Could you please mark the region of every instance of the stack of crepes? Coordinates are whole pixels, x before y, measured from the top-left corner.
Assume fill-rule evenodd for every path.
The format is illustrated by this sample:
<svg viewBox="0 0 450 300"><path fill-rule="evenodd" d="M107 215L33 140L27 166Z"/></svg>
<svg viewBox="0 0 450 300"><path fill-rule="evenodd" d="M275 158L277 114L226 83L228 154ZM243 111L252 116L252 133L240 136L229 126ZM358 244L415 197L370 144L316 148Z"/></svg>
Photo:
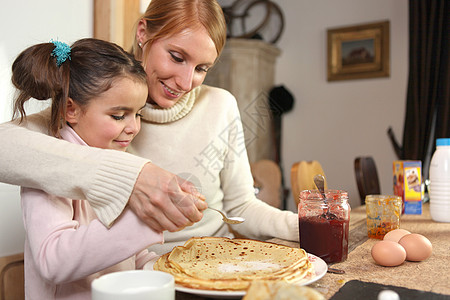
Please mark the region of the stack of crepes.
<svg viewBox="0 0 450 300"><path fill-rule="evenodd" d="M315 274L313 266L309 260L306 252L302 249L248 239L234 239L214 237L205 237L201 238L191 238L182 246L176 247L170 252L160 257L154 265L155 270L167 272L173 275L177 284L194 289L213 290L244 290L248 288L251 282L255 280L276 281L281 280L290 283L299 283L306 280Z"/></svg>

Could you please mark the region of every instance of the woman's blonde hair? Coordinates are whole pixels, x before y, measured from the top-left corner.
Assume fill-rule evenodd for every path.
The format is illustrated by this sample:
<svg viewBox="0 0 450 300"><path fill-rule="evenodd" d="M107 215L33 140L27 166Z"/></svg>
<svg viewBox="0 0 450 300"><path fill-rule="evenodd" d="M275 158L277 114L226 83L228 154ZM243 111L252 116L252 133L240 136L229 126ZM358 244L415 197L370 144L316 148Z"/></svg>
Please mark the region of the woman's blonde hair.
<svg viewBox="0 0 450 300"><path fill-rule="evenodd" d="M146 21L146 26L147 34L151 38L144 43L150 44L157 39L172 36L179 33L188 28L194 30L202 26L206 29L208 33L215 45L218 58L222 51L226 41L226 23L222 9L216 0L151 0L151 1L142 19ZM135 57L142 59L142 49L138 46L139 41L135 38L132 51Z"/></svg>

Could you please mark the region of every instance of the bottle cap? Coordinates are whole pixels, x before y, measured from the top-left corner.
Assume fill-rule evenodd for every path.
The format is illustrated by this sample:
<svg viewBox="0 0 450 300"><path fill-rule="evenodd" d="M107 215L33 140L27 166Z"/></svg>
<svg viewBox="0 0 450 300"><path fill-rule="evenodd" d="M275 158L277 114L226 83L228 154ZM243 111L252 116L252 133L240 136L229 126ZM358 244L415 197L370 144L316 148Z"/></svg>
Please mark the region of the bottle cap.
<svg viewBox="0 0 450 300"><path fill-rule="evenodd" d="M436 146L450 146L450 138L438 138L436 141Z"/></svg>

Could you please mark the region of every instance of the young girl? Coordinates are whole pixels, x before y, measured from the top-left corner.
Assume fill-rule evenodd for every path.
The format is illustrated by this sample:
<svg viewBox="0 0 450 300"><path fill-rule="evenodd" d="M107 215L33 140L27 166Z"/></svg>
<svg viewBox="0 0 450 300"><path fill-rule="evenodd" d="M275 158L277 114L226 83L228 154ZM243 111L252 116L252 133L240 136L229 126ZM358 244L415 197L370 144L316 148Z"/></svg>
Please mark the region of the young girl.
<svg viewBox="0 0 450 300"><path fill-rule="evenodd" d="M20 114L20 122L27 121L24 105L31 97L40 100L52 98L48 129L51 134L71 143L106 149L125 151L140 129L140 113L146 102L148 94L145 71L139 62L117 45L94 39L82 39L69 46L58 41L35 45L23 51L12 64L12 81L19 92L14 104L14 112L16 116ZM139 269L155 255L145 250L151 244L164 242L162 233L153 231L138 219L130 210L126 209L110 229L101 224L88 201L58 197L36 189L22 188L21 192L24 224L26 232L25 251L25 289L26 299L90 299L90 285L92 280L103 274L122 270ZM54 147L51 151L63 162L69 154ZM106 193L113 194L118 186L131 182L117 182L110 185ZM73 169L77 169L77 164L72 164ZM126 159L122 165L128 165Z"/></svg>

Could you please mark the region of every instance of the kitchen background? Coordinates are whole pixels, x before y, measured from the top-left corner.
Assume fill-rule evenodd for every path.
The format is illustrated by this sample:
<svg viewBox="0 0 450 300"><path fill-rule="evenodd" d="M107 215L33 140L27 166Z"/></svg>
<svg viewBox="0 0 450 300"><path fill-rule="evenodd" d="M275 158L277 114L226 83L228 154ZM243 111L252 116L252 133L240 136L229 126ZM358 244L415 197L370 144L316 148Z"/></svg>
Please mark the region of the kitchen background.
<svg viewBox="0 0 450 300"><path fill-rule="evenodd" d="M282 116L282 154L284 175L286 186L290 186L290 166L298 160L319 160L326 174L329 187L348 190L352 206L359 206L359 196L353 169L354 158L363 155L372 155L377 164L382 193L392 193L392 162L396 157L387 135L387 129L391 126L398 139L402 136L405 110L408 69L408 0L315 0L275 0L284 12L285 26L283 34L276 45L282 51L276 60L275 75L275 85L284 85L294 97L294 108ZM93 0L18 0L14 1L3 1L0 15L0 122L8 121L11 116L11 105L14 91L10 82L11 64L20 51L33 44L56 39L70 43L80 38L93 36ZM390 20L390 77L327 82L327 53L326 32L330 28L381 21ZM24 237L18 188L0 183L0 256L22 252ZM45 103L29 107L29 112L43 109ZM296 211L292 197L288 196L289 209ZM144 10L149 1L141 0L141 10ZM232 1L222 0L220 4Z"/></svg>

